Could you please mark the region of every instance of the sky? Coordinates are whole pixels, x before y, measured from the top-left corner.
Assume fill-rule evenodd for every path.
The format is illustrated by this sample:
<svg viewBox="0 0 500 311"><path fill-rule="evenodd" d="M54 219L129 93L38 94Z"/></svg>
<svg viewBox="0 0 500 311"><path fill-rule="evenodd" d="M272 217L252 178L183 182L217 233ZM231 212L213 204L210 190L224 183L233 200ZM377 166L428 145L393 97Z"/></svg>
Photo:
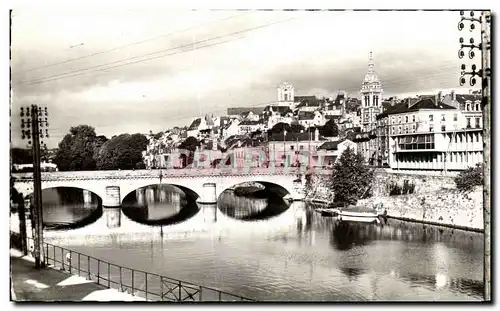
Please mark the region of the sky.
<svg viewBox="0 0 500 311"><path fill-rule="evenodd" d="M458 59L459 37L464 36L467 41L472 35L479 43L479 32L458 31L459 12L442 11L427 12L421 11L318 11L246 11L228 10L208 11L125 9L79 10L14 10L12 14L11 47L11 140L14 147L25 147L26 143L20 139L20 107L35 104L48 108L50 139L43 139L49 148L55 148L71 126L85 124L93 126L98 134L109 137L123 133L143 133L163 131L176 126L189 125L194 117L208 114L225 115L227 107L261 107L278 99L276 88L284 80L294 85L296 95L334 96L340 90L347 91L350 96L357 97L367 68L370 50L386 97L436 93L439 89L446 93L452 89L465 93L469 90L459 86L460 65L471 61ZM481 64L478 57L474 63Z"/></svg>

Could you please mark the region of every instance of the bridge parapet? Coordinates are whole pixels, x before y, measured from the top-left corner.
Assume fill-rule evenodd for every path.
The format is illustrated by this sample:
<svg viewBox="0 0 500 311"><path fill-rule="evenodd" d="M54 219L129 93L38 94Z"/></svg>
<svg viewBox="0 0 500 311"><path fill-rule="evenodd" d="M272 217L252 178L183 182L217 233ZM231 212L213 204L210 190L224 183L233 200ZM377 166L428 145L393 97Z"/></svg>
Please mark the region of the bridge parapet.
<svg viewBox="0 0 500 311"><path fill-rule="evenodd" d="M61 180L72 180L123 179L136 179L179 178L192 177L197 178L201 177L240 176L265 175L294 175L310 173L321 174L329 174L330 170L318 170L302 168L273 167L271 168L257 168L245 169L234 168L206 169L173 169L141 170L111 171L82 171L60 172L46 172L42 173L42 180L46 181ZM30 173L13 173L12 175L20 181L27 180L32 180L34 174Z"/></svg>

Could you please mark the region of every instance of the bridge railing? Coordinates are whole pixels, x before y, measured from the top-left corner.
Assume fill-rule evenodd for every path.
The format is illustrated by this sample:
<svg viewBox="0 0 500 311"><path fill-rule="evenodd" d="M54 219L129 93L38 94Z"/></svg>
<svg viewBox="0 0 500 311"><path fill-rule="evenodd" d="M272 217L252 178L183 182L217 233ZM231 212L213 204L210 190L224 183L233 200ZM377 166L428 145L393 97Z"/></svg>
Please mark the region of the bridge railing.
<svg viewBox="0 0 500 311"><path fill-rule="evenodd" d="M199 285L192 283L144 271L122 266L56 245L44 242L44 249L45 263L70 274L81 276L93 281L108 288L116 289L121 292L125 292L134 296L142 298L148 301L161 301L182 302L186 301L205 302L212 301L216 302L243 301L249 302L255 300L213 288ZM28 238L28 248L32 249L33 242L32 238Z"/></svg>
<svg viewBox="0 0 500 311"><path fill-rule="evenodd" d="M212 169L208 168L174 169L135 170L119 171L79 171L57 172L48 172L42 173L42 180L58 180L65 179L69 180L76 179L116 179L139 178L153 178L186 177L200 177L204 176L209 177L221 176L244 175L294 175L311 173L322 174L328 174L330 170L325 168L285 167L258 167L254 168L224 168ZM30 173L12 173L13 176L21 180L31 180L33 175Z"/></svg>

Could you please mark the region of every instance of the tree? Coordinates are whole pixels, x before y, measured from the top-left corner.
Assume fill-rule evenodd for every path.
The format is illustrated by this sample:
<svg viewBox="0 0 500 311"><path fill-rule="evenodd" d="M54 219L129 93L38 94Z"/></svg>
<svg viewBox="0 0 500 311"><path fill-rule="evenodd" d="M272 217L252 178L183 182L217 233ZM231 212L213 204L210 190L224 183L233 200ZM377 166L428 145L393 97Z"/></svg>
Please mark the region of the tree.
<svg viewBox="0 0 500 311"><path fill-rule="evenodd" d="M32 155L32 151L31 149L13 148L11 150L11 155L12 163L15 164L31 164L33 161Z"/></svg>
<svg viewBox="0 0 500 311"><path fill-rule="evenodd" d="M337 126L333 119L329 119L325 124L325 125L319 128L320 134L325 137L335 137L339 135L339 131Z"/></svg>
<svg viewBox="0 0 500 311"><path fill-rule="evenodd" d="M142 134L121 134L103 144L98 153L96 160L97 164L97 168L102 170L131 169L142 167L142 151L146 149L149 140Z"/></svg>
<svg viewBox="0 0 500 311"><path fill-rule="evenodd" d="M371 187L373 180L374 174L373 170L364 165L364 159L362 155L358 153L355 153L353 149L347 148L341 155L338 161L334 165L330 181L330 188L334 194L335 202L345 202L351 204L355 204L357 200L365 198L371 195Z"/></svg>
<svg viewBox="0 0 500 311"><path fill-rule="evenodd" d="M454 178L457 188L461 191L468 192L472 191L476 186L483 186L483 164L479 163L474 167L469 167L464 171L460 172L460 174Z"/></svg>
<svg viewBox="0 0 500 311"><path fill-rule="evenodd" d="M290 125L286 123L281 122L276 124L267 132L272 133L283 133L284 131L291 132L291 127Z"/></svg>
<svg viewBox="0 0 500 311"><path fill-rule="evenodd" d="M92 170L96 168L96 163L94 159L94 152L96 137L95 129L93 127L86 125L80 125L75 127L70 127L70 133L65 135L61 142L59 144L59 148L53 161L58 166L59 170L64 171L87 170Z"/></svg>
<svg viewBox="0 0 500 311"><path fill-rule="evenodd" d="M187 138L177 147L180 149L184 149L194 152L199 145L200 147L200 143L195 137L191 136Z"/></svg>

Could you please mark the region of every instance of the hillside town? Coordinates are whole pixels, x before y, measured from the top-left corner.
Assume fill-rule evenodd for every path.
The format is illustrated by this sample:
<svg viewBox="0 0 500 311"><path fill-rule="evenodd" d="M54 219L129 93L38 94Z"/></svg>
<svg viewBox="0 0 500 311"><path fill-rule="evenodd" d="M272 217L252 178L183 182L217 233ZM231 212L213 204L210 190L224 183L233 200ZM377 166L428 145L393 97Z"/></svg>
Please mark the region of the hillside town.
<svg viewBox="0 0 500 311"><path fill-rule="evenodd" d="M389 168L395 170L439 171L443 172L464 170L482 161L483 148L481 98L479 92L471 91L467 94L457 94L453 91L449 94L425 94L407 98L384 98L383 82L377 75L371 52L365 78L360 77L361 83L359 94L349 94L344 91L338 91L330 97L321 97L313 95L295 95L301 90L296 90L291 82L283 82L277 88L277 99L273 103L263 106L228 108L225 116L206 115L195 118L189 125L154 134L150 132L147 136L149 143L142 156L147 169L193 167L191 162L177 156L184 142L190 138L195 144L195 152L210 150L212 168L232 156L234 160L231 167L262 167L292 165L312 167L328 167L334 164L343 150L350 146L363 155L367 165ZM335 129L327 134L320 130L328 124ZM266 160L247 156L265 152ZM307 158L296 156L303 151L309 153Z"/></svg>

